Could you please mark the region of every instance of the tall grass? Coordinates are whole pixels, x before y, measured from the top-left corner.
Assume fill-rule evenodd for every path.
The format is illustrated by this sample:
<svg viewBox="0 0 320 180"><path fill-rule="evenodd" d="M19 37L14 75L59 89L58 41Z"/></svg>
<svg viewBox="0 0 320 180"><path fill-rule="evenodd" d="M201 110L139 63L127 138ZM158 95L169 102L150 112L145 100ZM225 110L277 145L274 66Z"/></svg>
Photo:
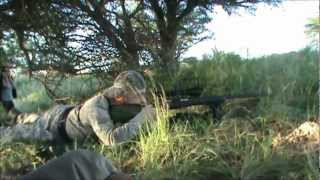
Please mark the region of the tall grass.
<svg viewBox="0 0 320 180"><path fill-rule="evenodd" d="M143 166L148 165L155 165L160 168L166 160L170 154L173 147L171 142L172 138L170 138L168 119L169 115L168 107L162 102L160 103L157 99L155 105L156 109L157 117L154 122L150 122L147 126L145 131L140 135L140 140L139 144L141 155L141 161Z"/></svg>
<svg viewBox="0 0 320 180"><path fill-rule="evenodd" d="M302 114L314 116L317 114L319 105L317 93L318 88L317 52L311 49L306 48L297 52L293 52L284 54L276 54L259 58L243 59L239 56L231 53L215 52L211 55L204 56L201 60L193 58L186 59L181 63L180 70L166 89L187 89L193 87L198 87L203 89L202 95L260 95L263 97L261 103L263 108L259 109L265 114L270 114L270 111L279 114L284 113L283 116Z"/></svg>
<svg viewBox="0 0 320 180"><path fill-rule="evenodd" d="M242 93L268 93L275 95L282 93L288 96L305 94L310 95L315 92L317 84L316 85L317 79L317 55L316 51L307 48L297 52L293 52L285 54L277 54L259 58L247 59L243 59L239 56L231 53L215 52L211 55L204 56L202 59L198 60L194 58L185 59L181 64L180 70L175 78L173 84L184 87L187 86L198 86L206 88L205 94L223 94L227 93L231 94ZM189 83L184 83L186 79Z"/></svg>
<svg viewBox="0 0 320 180"><path fill-rule="evenodd" d="M43 84L33 77L29 77L21 73L18 73L15 79L15 85L17 89L18 94L18 98L15 100L15 104L20 111L25 112L38 112L47 109L52 106L55 102L55 100L48 96L48 94ZM69 77L62 81L62 82L55 90L56 98L67 98L67 103L75 104L79 102L92 96L100 90L101 90L101 83L99 83L97 78L90 76L85 75L81 76Z"/></svg>
<svg viewBox="0 0 320 180"><path fill-rule="evenodd" d="M17 73L16 77L14 82L17 89L18 98L14 101L17 108L18 109L23 112L37 112L46 109L52 105L52 100L48 97L44 88L41 83L20 73Z"/></svg>
<svg viewBox="0 0 320 180"><path fill-rule="evenodd" d="M316 96L317 85L316 53L308 49L297 52L245 60L234 54L218 52L201 60L190 59L182 62L179 72L165 88L178 89L199 86L204 89L203 95L262 94L268 95L260 101L257 108L259 112L256 116L243 118L231 117L215 123L211 117L188 117L173 124L169 120L174 114L165 104L165 97L159 99L153 96L157 113L157 117L155 122L147 124L138 137L132 141L109 147L89 141L83 144L74 143L66 149L86 148L103 154L112 160L117 167L130 174L136 179L156 180L164 179L169 180L192 179L203 180L216 179L223 180L236 179L240 180L277 179L282 180L319 179L317 154L312 152L297 152L290 149L273 150L272 145L272 140L278 133L287 134L302 121L306 119L305 113L313 116L319 108ZM24 143L0 144L0 172L8 168L19 167L27 164L36 167L45 163L41 144ZM16 101L18 107L27 111L36 111L48 108L53 102L47 95L41 84L24 76L18 76L15 82L18 89L19 97ZM75 103L92 95L99 89L98 80L92 77L75 77L64 81L58 91L59 96L71 96ZM45 155L55 159L54 152L49 150ZM199 111L196 107L190 111ZM155 81L162 82L155 76Z"/></svg>
<svg viewBox="0 0 320 180"><path fill-rule="evenodd" d="M311 49L307 48L297 52L293 52L285 54L277 54L259 58L247 59L243 59L239 56L231 53L215 52L212 55L208 55L199 60L192 58L183 60L180 65L180 69L174 77L170 77L170 82L163 84L166 90L173 89L186 89L192 87L198 87L203 89L202 95L239 95L243 94L252 95L260 95L264 96L259 106L261 111L266 114L270 111L286 116L291 114L295 116L304 113L311 116L317 114L319 104L317 96L318 85L317 66L317 53ZM24 111L35 111L45 109L52 105L53 101L47 95L42 85L38 82L23 75L18 75L15 81L18 91L19 97L16 101L17 106ZM69 97L71 103L76 103L91 96L101 89L101 84L97 78L90 76L78 76L76 77L70 77L63 81L56 91L57 97ZM157 78L162 76L155 75L154 80L159 83L164 82L168 80Z"/></svg>

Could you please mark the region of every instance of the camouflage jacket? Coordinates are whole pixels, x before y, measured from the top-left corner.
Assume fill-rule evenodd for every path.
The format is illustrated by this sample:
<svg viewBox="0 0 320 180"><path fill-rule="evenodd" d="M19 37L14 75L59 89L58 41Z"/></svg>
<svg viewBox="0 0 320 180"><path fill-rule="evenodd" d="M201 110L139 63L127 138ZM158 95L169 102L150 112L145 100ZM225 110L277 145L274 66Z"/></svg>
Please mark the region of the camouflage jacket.
<svg viewBox="0 0 320 180"><path fill-rule="evenodd" d="M85 102L81 108L77 107L70 111L66 119L66 131L69 137L73 139L83 140L85 138L91 135L94 135L101 141L106 145L110 145L121 142L126 141L136 136L143 123L148 119L153 119L152 115L143 109L134 117L127 122L118 127L115 126L114 122L109 113L110 105L108 99L101 94L98 94Z"/></svg>

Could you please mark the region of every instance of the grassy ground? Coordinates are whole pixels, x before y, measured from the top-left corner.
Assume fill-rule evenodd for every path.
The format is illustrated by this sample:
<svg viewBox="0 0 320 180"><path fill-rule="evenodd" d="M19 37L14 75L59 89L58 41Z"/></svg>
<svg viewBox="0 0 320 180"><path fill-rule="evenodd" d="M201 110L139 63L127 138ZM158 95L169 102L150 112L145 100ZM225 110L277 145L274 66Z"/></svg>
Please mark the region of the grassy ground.
<svg viewBox="0 0 320 180"><path fill-rule="evenodd" d="M184 123L182 122L169 126L166 116L166 112L162 112L162 116L158 119L156 128L151 131L145 131L139 137L131 142L126 143L112 147L108 147L91 142L80 144L74 143L67 148L70 149L86 148L103 154L113 160L117 167L131 174L137 179L251 179L300 179L319 179L318 164L318 153L298 152L290 149L272 150L272 140L279 132L285 134L298 125L287 120L279 119L265 119L261 117L250 120L262 125L257 128L244 119L227 119L219 123L212 123L212 121L201 119L193 119L198 122ZM0 145L0 158L1 156L0 166L2 170L6 169L17 168L26 166L31 169L44 163L48 159L53 158L57 155L45 143L23 142L7 144Z"/></svg>
<svg viewBox="0 0 320 180"><path fill-rule="evenodd" d="M306 49L299 52L283 55L278 55L245 61L234 55L221 53L210 57L206 57L201 61L188 61L173 80L177 84L184 81L187 76L191 76L201 82L194 82L205 89L204 94L239 94L247 92L271 93L254 104L232 101L225 103L221 110L223 118L218 121L205 113L206 107L193 107L179 112L188 112L192 115L182 117L173 123L169 121L178 112L167 110L165 106L157 105L158 117L154 129L146 126L139 136L130 142L111 147L104 146L90 141L83 144L74 143L66 147L67 150L82 148L90 149L103 154L113 160L116 166L129 173L136 179L155 180L160 179L167 180L176 179L223 180L232 179L247 180L264 179L295 180L306 179L310 180L319 179L319 161L317 152L307 152L284 148L276 150L272 147L272 141L278 134L285 135L304 121L317 117L319 106L314 85L317 81L315 54ZM28 171L42 164L49 159L58 156L51 145L39 142L17 142L8 144L0 144L0 171L25 167ZM18 107L26 111L40 111L47 108L53 103L39 83L20 77L17 81L20 97L15 101ZM96 82L89 86L82 86L88 79L82 79L70 80L65 84L60 93L64 96L63 90L67 90L69 96L81 95L90 97L94 92ZM0 112L2 125L6 118L5 113ZM190 80L188 86L194 85ZM244 114L240 109L245 108Z"/></svg>

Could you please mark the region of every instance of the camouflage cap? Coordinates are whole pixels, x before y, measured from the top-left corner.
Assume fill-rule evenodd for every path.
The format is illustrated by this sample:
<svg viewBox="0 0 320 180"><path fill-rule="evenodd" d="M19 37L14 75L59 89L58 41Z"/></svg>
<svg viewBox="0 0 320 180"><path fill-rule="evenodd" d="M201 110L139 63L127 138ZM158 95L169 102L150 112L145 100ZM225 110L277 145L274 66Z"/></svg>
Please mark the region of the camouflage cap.
<svg viewBox="0 0 320 180"><path fill-rule="evenodd" d="M145 93L146 91L146 83L143 77L140 73L137 72L132 70L127 70L129 71L125 71L119 74L114 81L113 87L120 88L137 91L140 93Z"/></svg>

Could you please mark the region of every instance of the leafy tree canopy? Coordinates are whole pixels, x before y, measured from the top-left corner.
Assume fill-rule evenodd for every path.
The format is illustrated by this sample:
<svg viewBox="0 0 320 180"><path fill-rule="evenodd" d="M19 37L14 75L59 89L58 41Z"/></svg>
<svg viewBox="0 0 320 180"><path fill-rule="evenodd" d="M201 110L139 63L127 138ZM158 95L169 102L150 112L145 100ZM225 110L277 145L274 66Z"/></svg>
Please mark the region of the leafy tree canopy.
<svg viewBox="0 0 320 180"><path fill-rule="evenodd" d="M265 3L276 6L280 0L139 0L133 1L123 0L2 0L0 3L0 29L1 47L6 56L16 65L25 67L31 71L48 70L54 70L61 73L76 74L82 72L108 72L112 74L128 68L138 69L145 66L159 65L165 69L174 70L179 57L183 53L191 46L211 36L204 27L212 19L211 13L216 6L221 6L229 13L233 13L239 8L245 8L254 13L257 3Z"/></svg>

